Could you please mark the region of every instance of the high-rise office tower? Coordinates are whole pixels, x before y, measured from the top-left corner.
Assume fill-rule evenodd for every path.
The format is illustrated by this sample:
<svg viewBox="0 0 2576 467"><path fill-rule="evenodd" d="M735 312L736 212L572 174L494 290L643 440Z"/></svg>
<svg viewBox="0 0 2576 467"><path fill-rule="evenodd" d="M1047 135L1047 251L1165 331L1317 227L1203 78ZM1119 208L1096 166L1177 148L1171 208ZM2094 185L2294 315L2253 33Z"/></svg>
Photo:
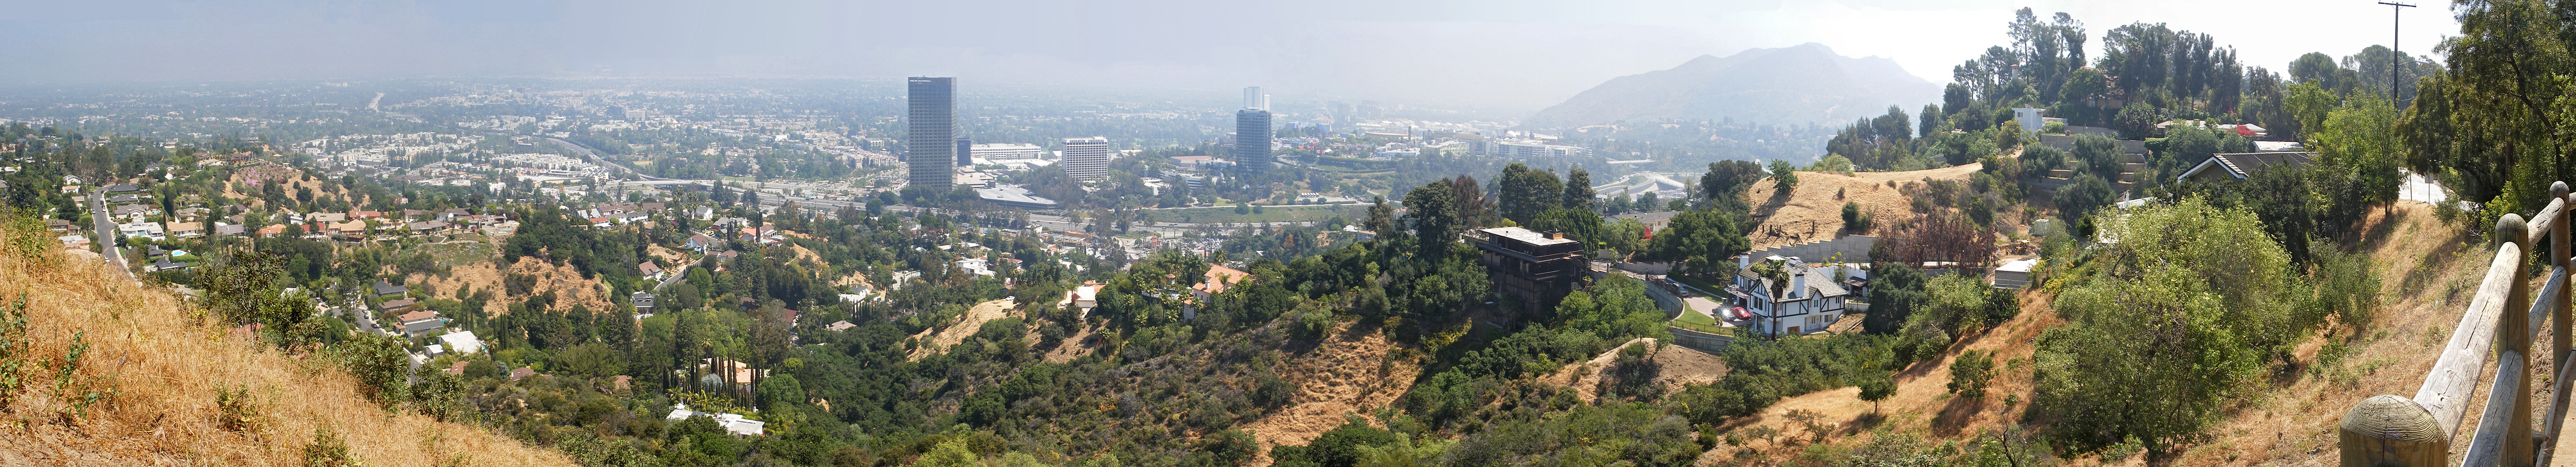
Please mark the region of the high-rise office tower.
<svg viewBox="0 0 2576 467"><path fill-rule="evenodd" d="M974 165L972 158L972 147L974 143L970 138L964 137L956 137L954 147L956 165L962 167L970 167Z"/></svg>
<svg viewBox="0 0 2576 467"><path fill-rule="evenodd" d="M908 79L908 135L906 161L908 166L910 186L946 190L954 184L954 77L913 77Z"/></svg>
<svg viewBox="0 0 2576 467"><path fill-rule="evenodd" d="M1094 181L1105 177L1109 156L1108 140L1104 137L1089 137L1085 138L1067 138L1063 140L1062 164L1067 176L1082 181Z"/></svg>
<svg viewBox="0 0 2576 467"><path fill-rule="evenodd" d="M1272 114L1265 110L1249 108L1236 112L1237 126L1236 144L1232 151L1236 164L1244 170L1256 172L1268 170L1275 162L1271 154L1272 129L1271 124Z"/></svg>
<svg viewBox="0 0 2576 467"><path fill-rule="evenodd" d="M1261 87L1246 87L1244 90L1244 108L1266 110L1270 110L1269 95L1264 93Z"/></svg>

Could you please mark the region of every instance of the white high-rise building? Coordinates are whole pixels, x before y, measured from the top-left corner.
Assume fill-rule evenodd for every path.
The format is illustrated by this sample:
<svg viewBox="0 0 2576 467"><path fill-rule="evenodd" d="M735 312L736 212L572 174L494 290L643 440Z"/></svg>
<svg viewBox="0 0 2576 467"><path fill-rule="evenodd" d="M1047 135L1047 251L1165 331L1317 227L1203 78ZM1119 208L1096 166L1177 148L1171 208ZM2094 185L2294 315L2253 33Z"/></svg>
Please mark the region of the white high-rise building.
<svg viewBox="0 0 2576 467"><path fill-rule="evenodd" d="M1261 87L1246 87L1244 90L1244 108L1251 109L1270 110L1269 94L1264 94Z"/></svg>
<svg viewBox="0 0 2576 467"><path fill-rule="evenodd" d="M1068 138L1063 140L1064 148L1061 162L1066 173L1069 177L1082 181L1094 181L1105 177L1109 156L1108 140L1104 137L1088 137L1086 138Z"/></svg>

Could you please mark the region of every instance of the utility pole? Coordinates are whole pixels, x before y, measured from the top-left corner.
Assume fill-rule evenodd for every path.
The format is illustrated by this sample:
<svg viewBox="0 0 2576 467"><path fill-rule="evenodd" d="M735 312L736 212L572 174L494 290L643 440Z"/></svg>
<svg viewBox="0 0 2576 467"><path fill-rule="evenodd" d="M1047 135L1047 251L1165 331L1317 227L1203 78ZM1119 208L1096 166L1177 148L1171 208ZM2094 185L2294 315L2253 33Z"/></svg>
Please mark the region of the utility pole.
<svg viewBox="0 0 2576 467"><path fill-rule="evenodd" d="M2397 106L2399 101L2399 62L2398 44L2399 36L2398 31L2403 8L2410 7L2415 7L2415 5L2384 1L2376 3L2392 6L2392 36L2390 64L2391 80L2390 97L2392 106Z"/></svg>

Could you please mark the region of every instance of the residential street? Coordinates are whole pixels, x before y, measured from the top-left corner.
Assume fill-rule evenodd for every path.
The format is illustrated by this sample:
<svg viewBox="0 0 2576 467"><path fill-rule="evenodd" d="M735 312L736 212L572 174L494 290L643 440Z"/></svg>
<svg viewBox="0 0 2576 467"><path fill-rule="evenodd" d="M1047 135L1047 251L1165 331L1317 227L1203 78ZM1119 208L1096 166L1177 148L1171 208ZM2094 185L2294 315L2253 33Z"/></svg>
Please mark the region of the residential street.
<svg viewBox="0 0 2576 467"><path fill-rule="evenodd" d="M104 198L104 188L93 188L89 194L96 231L95 242L99 244L101 250L106 259L124 269L131 270L129 266L122 256L121 249L117 247L118 229L109 214L107 204Z"/></svg>

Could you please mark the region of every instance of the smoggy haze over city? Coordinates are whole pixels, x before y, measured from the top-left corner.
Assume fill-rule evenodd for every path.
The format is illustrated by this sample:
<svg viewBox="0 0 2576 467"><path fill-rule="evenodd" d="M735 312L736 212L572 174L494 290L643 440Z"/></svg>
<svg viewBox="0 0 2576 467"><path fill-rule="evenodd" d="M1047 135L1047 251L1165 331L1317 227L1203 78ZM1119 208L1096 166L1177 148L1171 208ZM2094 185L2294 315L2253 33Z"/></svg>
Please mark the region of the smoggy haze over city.
<svg viewBox="0 0 2576 467"><path fill-rule="evenodd" d="M2322 52L2339 57L2390 39L2390 8L2367 0L2312 2L1717 1L1236 2L782 1L726 2L557 0L365 1L113 1L19 2L0 23L17 44L0 52L0 87L144 81L187 82L256 79L355 79L433 76L648 77L738 76L885 79L910 75L959 76L967 81L1220 91L1247 85L1264 85L1283 98L1378 98L1467 103L1507 110L1535 110L1616 76L1669 68L1696 56L1818 41L1849 57L1889 57L1931 82L1947 82L1950 66L1998 43L2014 9L2029 6L2043 17L2062 10L2085 22L2098 50L2102 32L2130 21L2163 22L2237 45L2244 63L2280 70L2300 53ZM2443 2L2406 11L2402 50L2421 55L2458 26Z"/></svg>

